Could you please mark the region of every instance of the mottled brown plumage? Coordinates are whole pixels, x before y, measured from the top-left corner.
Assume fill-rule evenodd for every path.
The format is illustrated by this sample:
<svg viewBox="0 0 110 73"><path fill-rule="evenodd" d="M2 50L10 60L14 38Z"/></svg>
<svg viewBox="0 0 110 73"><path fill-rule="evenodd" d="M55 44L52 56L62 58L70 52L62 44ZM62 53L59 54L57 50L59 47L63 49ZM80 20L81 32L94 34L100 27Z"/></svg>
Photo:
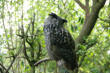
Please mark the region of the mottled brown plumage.
<svg viewBox="0 0 110 73"><path fill-rule="evenodd" d="M45 23L44 27L44 31L45 37L46 47L48 51L48 53L51 59L58 61L56 62L63 60L63 63L67 69L74 70L77 66L76 58L76 54L74 50L75 50L75 43L72 37L68 31L64 28L64 23L68 21L64 19L63 19L55 14L53 13L49 14L49 17L45 20L44 25Z"/></svg>

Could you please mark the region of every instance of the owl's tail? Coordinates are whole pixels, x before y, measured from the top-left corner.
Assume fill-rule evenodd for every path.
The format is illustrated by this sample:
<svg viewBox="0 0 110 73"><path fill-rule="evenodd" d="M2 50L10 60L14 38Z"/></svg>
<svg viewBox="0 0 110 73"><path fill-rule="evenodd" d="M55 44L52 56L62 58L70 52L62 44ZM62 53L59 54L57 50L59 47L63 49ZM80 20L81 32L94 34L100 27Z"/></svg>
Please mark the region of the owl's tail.
<svg viewBox="0 0 110 73"><path fill-rule="evenodd" d="M78 68L78 65L76 61L71 61L73 62L65 62L64 65L67 69L72 71L77 68Z"/></svg>
<svg viewBox="0 0 110 73"><path fill-rule="evenodd" d="M74 56L67 58L69 59L64 60L64 65L67 69L72 71L77 68L78 68L77 58L75 53L74 52Z"/></svg>
<svg viewBox="0 0 110 73"><path fill-rule="evenodd" d="M65 66L66 69L73 71L78 68L77 60L74 58L69 58L71 59L63 60L64 59L57 61L57 65L60 67L61 66Z"/></svg>

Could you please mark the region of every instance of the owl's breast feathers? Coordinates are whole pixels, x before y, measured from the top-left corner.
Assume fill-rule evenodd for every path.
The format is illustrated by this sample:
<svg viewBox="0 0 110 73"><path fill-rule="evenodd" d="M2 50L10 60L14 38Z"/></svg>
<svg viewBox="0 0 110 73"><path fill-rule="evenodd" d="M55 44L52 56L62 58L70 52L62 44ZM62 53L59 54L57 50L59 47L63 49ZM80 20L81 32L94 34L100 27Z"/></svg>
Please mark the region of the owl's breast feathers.
<svg viewBox="0 0 110 73"><path fill-rule="evenodd" d="M49 34L44 34L48 37L47 38L51 44L51 45L55 45L66 49L74 49L75 47L75 43L71 35L70 34L65 28L56 26L54 24L50 24L48 25L44 25L44 32Z"/></svg>

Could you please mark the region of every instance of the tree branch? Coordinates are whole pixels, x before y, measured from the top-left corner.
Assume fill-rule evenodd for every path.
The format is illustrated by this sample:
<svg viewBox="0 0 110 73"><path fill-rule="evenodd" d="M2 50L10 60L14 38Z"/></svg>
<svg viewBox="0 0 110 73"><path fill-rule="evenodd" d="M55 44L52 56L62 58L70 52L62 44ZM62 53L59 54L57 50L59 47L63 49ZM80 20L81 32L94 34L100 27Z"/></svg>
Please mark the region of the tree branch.
<svg viewBox="0 0 110 73"><path fill-rule="evenodd" d="M39 49L38 47L39 51L37 54L37 59L38 61L41 55L41 49L42 51L41 46L41 45L38 41Z"/></svg>
<svg viewBox="0 0 110 73"><path fill-rule="evenodd" d="M6 73L8 73L8 72L12 66L16 58L17 57L13 57L13 59L10 65L6 71Z"/></svg>
<svg viewBox="0 0 110 73"><path fill-rule="evenodd" d="M22 51L21 48L20 48L18 52L13 56L12 55L13 59L10 65L6 71L6 73L8 73L8 72L12 66L15 61L15 60L21 51ZM23 44L19 45L22 46L22 45Z"/></svg>
<svg viewBox="0 0 110 73"><path fill-rule="evenodd" d="M0 62L0 66L5 70L8 70L4 67L6 66L3 66Z"/></svg>
<svg viewBox="0 0 110 73"><path fill-rule="evenodd" d="M97 6L92 6L92 8L91 12L89 16L89 18L87 18L86 22L85 20L86 24L85 22L80 33L77 39L76 40L77 43L81 43L85 42L84 39L88 37L94 27L95 24L97 20L100 9L103 7L106 1L107 0L100 0L102 1L98 2L98 6L96 3Z"/></svg>
<svg viewBox="0 0 110 73"><path fill-rule="evenodd" d="M45 58L35 63L34 65L37 66L42 63L47 61L51 61L53 59L47 58Z"/></svg>
<svg viewBox="0 0 110 73"><path fill-rule="evenodd" d="M75 0L79 5L85 12L85 22L83 23L86 23L88 18L90 15L89 11L90 12L89 4L89 0L87 0L85 1L85 5L80 2L79 0Z"/></svg>
<svg viewBox="0 0 110 73"><path fill-rule="evenodd" d="M89 6L89 0L84 1L87 3L85 3L86 5L86 11L88 14L90 9Z"/></svg>
<svg viewBox="0 0 110 73"><path fill-rule="evenodd" d="M83 9L84 9L85 12L86 10L86 6L79 1L80 0L74 0L78 3L76 4L80 4L78 5Z"/></svg>
<svg viewBox="0 0 110 73"><path fill-rule="evenodd" d="M27 54L25 40L26 42L26 38L23 38L23 42L22 40L23 44L23 48L24 46L23 51L24 55L29 64L31 63L31 62L28 55ZM24 28L22 24L22 36L26 34L24 34Z"/></svg>
<svg viewBox="0 0 110 73"><path fill-rule="evenodd" d="M23 48L24 55L30 65L31 62L27 54L26 50L25 39L23 39L24 50Z"/></svg>

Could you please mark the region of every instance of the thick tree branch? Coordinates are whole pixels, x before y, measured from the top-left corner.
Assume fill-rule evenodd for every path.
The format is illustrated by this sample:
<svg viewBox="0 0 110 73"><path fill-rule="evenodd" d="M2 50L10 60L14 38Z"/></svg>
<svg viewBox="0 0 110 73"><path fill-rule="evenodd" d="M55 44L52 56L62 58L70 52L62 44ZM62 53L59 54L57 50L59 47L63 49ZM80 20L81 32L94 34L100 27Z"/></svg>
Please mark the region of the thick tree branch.
<svg viewBox="0 0 110 73"><path fill-rule="evenodd" d="M86 7L86 11L88 17L88 15L90 10L89 5L89 0L87 0L85 1Z"/></svg>
<svg viewBox="0 0 110 73"><path fill-rule="evenodd" d="M79 5L85 12L85 22L84 22L85 24L87 20L90 15L90 11L89 4L89 0L87 0L85 1L85 5L80 2L79 0L75 0Z"/></svg>
<svg viewBox="0 0 110 73"><path fill-rule="evenodd" d="M78 37L77 37L77 39L76 39L76 45L85 43L86 38L89 36L93 28L94 28L94 25L95 25L96 21L97 21L98 15L102 7L103 7L106 1L106 0L100 0L100 2L98 2L98 0L93 0L93 5L92 6L91 12L89 12L89 14L87 14L88 12L86 10L85 21L81 31ZM83 55L83 57L81 58L81 62L80 62L79 67L80 67L86 55L86 53ZM78 50L79 49L77 45L75 49ZM86 7L88 5L86 1ZM79 56L77 60L79 60ZM87 1L87 0L86 0ZM88 48L87 49L88 49Z"/></svg>
<svg viewBox="0 0 110 73"><path fill-rule="evenodd" d="M89 0L84 1L86 2L86 6L89 7Z"/></svg>
<svg viewBox="0 0 110 73"><path fill-rule="evenodd" d="M85 38L87 38L91 32L97 20L100 9L103 7L106 1L107 0L100 0L100 2L99 2L94 6L93 4L92 9L89 17L85 22L87 23L84 23L84 24L80 33L80 34L77 39L76 38L77 43L83 43Z"/></svg>
<svg viewBox="0 0 110 73"><path fill-rule="evenodd" d="M86 0L85 2L86 6L85 17L84 25L85 24L86 24L87 21L90 15L90 11L89 4L89 0Z"/></svg>
<svg viewBox="0 0 110 73"><path fill-rule="evenodd" d="M80 7L86 11L86 6L79 1L80 0L75 0L79 5Z"/></svg>

